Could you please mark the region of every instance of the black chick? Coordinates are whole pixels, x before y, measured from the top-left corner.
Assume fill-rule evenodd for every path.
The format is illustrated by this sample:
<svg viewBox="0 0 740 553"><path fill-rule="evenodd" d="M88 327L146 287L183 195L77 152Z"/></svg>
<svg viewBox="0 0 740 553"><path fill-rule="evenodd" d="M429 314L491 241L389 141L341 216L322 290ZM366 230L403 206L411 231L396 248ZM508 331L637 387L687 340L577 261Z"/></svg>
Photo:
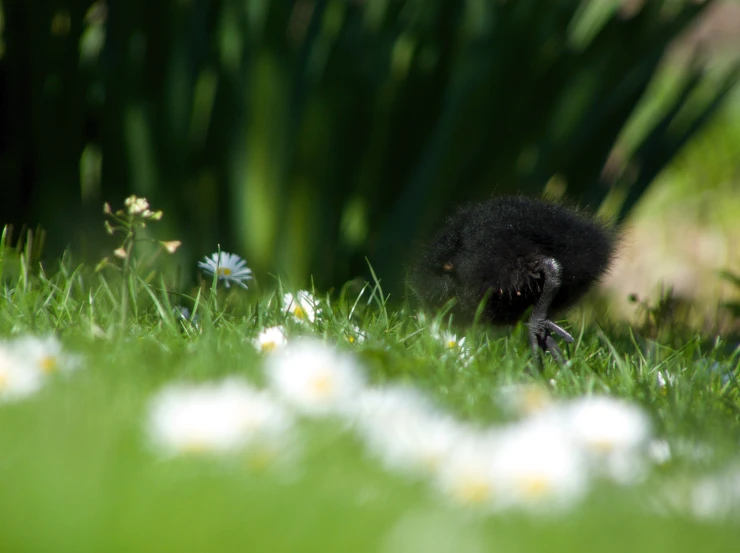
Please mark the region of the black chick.
<svg viewBox="0 0 740 553"><path fill-rule="evenodd" d="M529 308L533 307L528 323L530 344L535 359L539 359L538 351L550 352L558 362L563 363L563 355L551 334L556 334L569 343L574 340L569 333L549 319L549 313L564 310L575 303L609 268L616 246L616 233L604 224L584 214L551 202L516 196L493 198L483 203L464 206L448 218L434 237L422 250L410 274L410 287L429 306L440 307L453 298L457 300L453 310L459 319L472 320L481 302L486 298L481 318L495 324L512 324L521 318Z"/></svg>

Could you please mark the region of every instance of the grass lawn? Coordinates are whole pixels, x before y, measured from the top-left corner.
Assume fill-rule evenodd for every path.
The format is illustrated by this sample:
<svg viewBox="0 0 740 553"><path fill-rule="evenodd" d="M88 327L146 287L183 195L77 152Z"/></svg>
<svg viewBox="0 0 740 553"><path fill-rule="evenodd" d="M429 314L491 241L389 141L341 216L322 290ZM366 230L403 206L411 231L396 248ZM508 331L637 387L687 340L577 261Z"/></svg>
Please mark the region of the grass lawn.
<svg viewBox="0 0 740 553"><path fill-rule="evenodd" d="M480 327L449 334L443 324L404 305L389 308L377 283L317 299L297 314L280 290L262 297L238 287L204 286L191 298L178 297L131 274L122 278L73 267L66 259L51 277L6 252L0 302L1 353L21 364L38 359L46 369L33 391L10 397L12 371L0 391L0 552L104 551L353 551L411 552L558 551L737 551L740 508L739 399L736 379L740 360L738 346L670 330L658 343L623 325L570 322L568 328L576 337L567 366L561 369L547 359L542 374L533 369L524 326L500 330ZM387 455L385 437L405 415L405 406L392 413L366 410L364 423L349 413L369 390L401 389L423 402L425 411L479 438L492 432L515 434L534 418L554 418L587 395L619 398L650 422L630 451L636 468L613 476L608 449L583 464L579 491L565 499L556 480L538 480L525 497L502 504L495 489L459 494L442 477L461 443L452 438L432 469ZM301 336L313 336L312 348L350 367L359 380L339 408L308 407L276 390L274 403L288 416L291 446L273 448L269 456L254 455L254 446L237 446L214 452L207 441L188 448L152 431L156 399L175 382L192 390L231 378L257 391L279 387L269 371L294 370L300 380L307 354L296 348ZM264 328L281 324L288 345L264 352L253 342ZM345 384L321 381L319 403ZM369 444L364 427L374 426L375 445ZM546 471L559 462L555 457L537 466ZM186 305L190 319L174 308ZM307 311L320 307L311 323ZM598 420L608 433L611 422Z"/></svg>

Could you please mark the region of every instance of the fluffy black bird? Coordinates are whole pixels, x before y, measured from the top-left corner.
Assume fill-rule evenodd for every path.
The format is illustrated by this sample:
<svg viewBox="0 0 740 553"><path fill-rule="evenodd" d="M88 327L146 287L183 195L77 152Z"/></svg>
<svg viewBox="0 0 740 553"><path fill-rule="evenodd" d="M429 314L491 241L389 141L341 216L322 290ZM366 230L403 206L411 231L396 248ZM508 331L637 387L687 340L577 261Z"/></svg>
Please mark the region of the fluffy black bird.
<svg viewBox="0 0 740 553"><path fill-rule="evenodd" d="M539 360L539 351L548 352L560 363L564 362L563 356L552 335L558 335L569 343L574 340L569 333L549 319L550 313L561 311L573 305L609 268L616 246L616 233L603 223L585 214L555 203L518 196L496 197L482 203L463 206L448 218L433 238L421 251L409 276L410 287L428 306L440 307L453 298L457 300L453 310L459 319L472 320L483 299L482 319L494 324L513 324L533 307L528 323L530 343L535 360Z"/></svg>

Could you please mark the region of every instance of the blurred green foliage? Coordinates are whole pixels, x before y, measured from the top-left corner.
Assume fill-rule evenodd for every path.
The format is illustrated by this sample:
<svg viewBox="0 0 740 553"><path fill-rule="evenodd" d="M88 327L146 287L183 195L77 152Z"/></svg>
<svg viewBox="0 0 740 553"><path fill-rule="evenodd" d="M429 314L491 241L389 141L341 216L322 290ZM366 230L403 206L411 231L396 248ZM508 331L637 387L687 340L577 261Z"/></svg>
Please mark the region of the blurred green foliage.
<svg viewBox="0 0 740 553"><path fill-rule="evenodd" d="M318 288L337 286L365 270L366 255L390 290L398 290L415 235L426 231L455 203L513 190L538 195L548 181L575 201L598 208L609 197L612 212L622 218L681 146L705 124L735 83L739 72L731 67L711 76L697 59L665 65L666 50L714 1L650 0L634 13L625 13L620 1L538 0L133 0L108 4L83 0L2 0L4 19L0 65L0 223L41 224L50 231L46 242L54 255L70 241L92 258L99 255L103 200L117 204L131 192L147 197L165 211L166 238L184 240L183 263L220 248L244 254L259 276L277 272L301 286L313 275Z"/></svg>

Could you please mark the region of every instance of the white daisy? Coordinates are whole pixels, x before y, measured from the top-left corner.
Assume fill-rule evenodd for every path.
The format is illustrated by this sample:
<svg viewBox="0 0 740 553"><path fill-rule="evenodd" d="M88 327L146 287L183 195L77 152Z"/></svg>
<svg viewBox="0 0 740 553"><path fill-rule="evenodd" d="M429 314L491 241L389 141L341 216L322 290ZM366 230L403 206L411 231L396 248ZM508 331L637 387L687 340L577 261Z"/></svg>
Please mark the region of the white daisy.
<svg viewBox="0 0 740 553"><path fill-rule="evenodd" d="M245 260L238 255L224 252L217 252L208 257L203 261L198 261L198 266L207 276L212 277L216 275L218 280L224 282L225 287L229 288L232 282L247 290L246 280L247 281L252 279L252 270L248 268Z"/></svg>
<svg viewBox="0 0 740 553"><path fill-rule="evenodd" d="M455 448L457 441L461 439L465 432L463 426L451 417L443 414L417 393L409 389L396 387L367 390L359 399L355 423L358 431L371 451L376 455L390 468L415 474L432 473L444 462L445 455Z"/></svg>
<svg viewBox="0 0 740 553"><path fill-rule="evenodd" d="M493 460L493 468L502 484L501 497L506 504L537 508L556 504L562 507L571 504L585 493L587 484L587 470L581 450L568 437L557 421L531 420L508 427L499 437Z"/></svg>
<svg viewBox="0 0 740 553"><path fill-rule="evenodd" d="M361 368L353 356L339 351L317 340L311 339L301 339L267 358L265 370L273 388L284 400L297 409L307 415L324 415L346 411L347 405L357 398L364 386L365 378Z"/></svg>
<svg viewBox="0 0 740 553"><path fill-rule="evenodd" d="M689 509L694 516L701 519L714 522L721 521L730 515L740 513L740 469L735 465L724 470L719 474L707 476L695 483L690 491L689 503Z"/></svg>
<svg viewBox="0 0 740 553"><path fill-rule="evenodd" d="M644 412L638 407L622 400L601 396L580 398L566 406L563 412L565 425L573 439L589 453L594 467L619 482L626 483L640 479L643 475L645 469L643 452L651 436L650 423Z"/></svg>
<svg viewBox="0 0 740 553"><path fill-rule="evenodd" d="M348 327L345 331L346 340L352 344L361 344L365 341L366 337L366 333L361 330L358 326L353 324Z"/></svg>
<svg viewBox="0 0 740 553"><path fill-rule="evenodd" d="M149 417L149 434L158 447L170 453L222 453L233 452L255 444L271 443L282 438L292 425L292 420L286 411L266 393L256 390L243 381L233 378L209 384L173 384L160 391L151 402Z"/></svg>
<svg viewBox="0 0 740 553"><path fill-rule="evenodd" d="M5 345L0 344L0 401L10 401L24 398L34 393L40 389L43 383L44 373L40 371L31 363L26 359L18 356L12 349Z"/></svg>
<svg viewBox="0 0 740 553"><path fill-rule="evenodd" d="M513 384L499 388L496 393L496 399L499 404L506 413L512 416L519 417L531 415L541 412L553 405L553 400L545 387L533 384Z"/></svg>
<svg viewBox="0 0 740 553"><path fill-rule="evenodd" d="M455 448L448 453L435 475L435 484L443 493L461 505L487 510L500 507L501 493L503 484L494 469L493 461L497 443L495 434L479 433L471 433L458 442Z"/></svg>
<svg viewBox="0 0 740 553"><path fill-rule="evenodd" d="M253 341L254 347L259 351L265 353L284 347L287 343L287 337L283 326L272 326L261 331L257 337Z"/></svg>
<svg viewBox="0 0 740 553"><path fill-rule="evenodd" d="M445 349L456 351L462 351L465 346L466 337L458 339L457 335L449 331L445 331L435 337L442 343Z"/></svg>
<svg viewBox="0 0 740 553"><path fill-rule="evenodd" d="M291 313L296 320L301 323L314 323L317 314L321 312L318 308L318 302L310 292L302 290L295 295L290 293L286 293L283 298L283 307L287 313Z"/></svg>
<svg viewBox="0 0 740 553"><path fill-rule="evenodd" d="M59 372L69 372L79 367L81 361L78 357L64 351L61 343L53 334L42 338L28 335L14 340L10 345L16 356L24 359L42 373L47 375Z"/></svg>
<svg viewBox="0 0 740 553"><path fill-rule="evenodd" d="M470 348L466 344L466 337L458 338L456 334L450 331L446 331L440 332L436 325L433 325L431 331L433 337L443 345L446 354L451 354L455 357L463 360L463 367L467 367L473 360L473 356Z"/></svg>
<svg viewBox="0 0 740 553"><path fill-rule="evenodd" d="M663 371L656 371L656 383L663 393L667 393L666 386L675 386L675 376Z"/></svg>
<svg viewBox="0 0 740 553"><path fill-rule="evenodd" d="M434 412L435 408L430 400L414 387L402 385L368 388L364 389L356 401L349 405L348 415L362 428L367 424L374 425L377 420L381 425L398 417L415 416L419 413L427 413Z"/></svg>
<svg viewBox="0 0 740 553"><path fill-rule="evenodd" d="M723 521L735 509L738 502L733 496L731 488L728 488L727 483L724 479L716 476L707 476L694 484L690 490L688 496L688 509L693 516L701 520L714 522Z"/></svg>
<svg viewBox="0 0 740 553"><path fill-rule="evenodd" d="M670 445L665 439L654 439L649 442L647 449L647 455L652 462L658 465L664 465L671 461L672 457L672 453Z"/></svg>

